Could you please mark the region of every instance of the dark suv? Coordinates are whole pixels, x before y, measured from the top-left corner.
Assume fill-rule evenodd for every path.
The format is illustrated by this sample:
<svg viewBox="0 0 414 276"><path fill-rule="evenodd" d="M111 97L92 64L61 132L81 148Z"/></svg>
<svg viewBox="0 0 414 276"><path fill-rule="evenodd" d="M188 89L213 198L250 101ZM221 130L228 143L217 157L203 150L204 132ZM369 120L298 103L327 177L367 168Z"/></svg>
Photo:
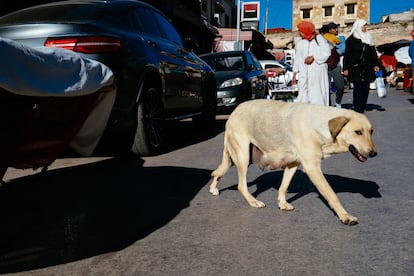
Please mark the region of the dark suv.
<svg viewBox="0 0 414 276"><path fill-rule="evenodd" d="M185 46L181 37L169 20L157 9L143 2L123 0L112 0L94 1L64 1L40 5L11 13L0 18L0 37L12 39L31 47L59 47L73 50L88 58L97 60L107 65L114 73L118 92L111 116L102 141L108 141L109 137L114 139L111 144L118 150L131 150L138 155L152 155L158 153L165 143L167 138L164 131L164 124L169 121L192 118L194 123L205 129L212 128L215 122L217 94L215 75L211 68L190 50L195 45L189 40L183 40L190 44Z"/></svg>

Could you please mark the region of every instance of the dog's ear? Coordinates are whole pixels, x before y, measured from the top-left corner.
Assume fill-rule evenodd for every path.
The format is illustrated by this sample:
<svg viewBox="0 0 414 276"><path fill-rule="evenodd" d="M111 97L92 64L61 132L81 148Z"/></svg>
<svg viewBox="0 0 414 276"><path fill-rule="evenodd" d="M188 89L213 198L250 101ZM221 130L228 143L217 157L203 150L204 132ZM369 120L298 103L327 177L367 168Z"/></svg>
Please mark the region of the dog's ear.
<svg viewBox="0 0 414 276"><path fill-rule="evenodd" d="M338 116L340 117L336 117L330 120L329 120L328 124L331 135L332 135L333 141L335 141L337 136L340 132L343 127L348 123L349 119L343 116Z"/></svg>

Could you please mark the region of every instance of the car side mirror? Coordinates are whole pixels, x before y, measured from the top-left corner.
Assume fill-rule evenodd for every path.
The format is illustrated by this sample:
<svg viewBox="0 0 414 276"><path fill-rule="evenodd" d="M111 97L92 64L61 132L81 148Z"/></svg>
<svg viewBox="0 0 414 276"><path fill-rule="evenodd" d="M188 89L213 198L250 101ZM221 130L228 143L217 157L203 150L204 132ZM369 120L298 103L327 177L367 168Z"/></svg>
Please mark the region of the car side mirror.
<svg viewBox="0 0 414 276"><path fill-rule="evenodd" d="M199 49L199 44L197 39L193 36L189 36L185 38L184 43L184 47L186 50L195 52L196 51Z"/></svg>

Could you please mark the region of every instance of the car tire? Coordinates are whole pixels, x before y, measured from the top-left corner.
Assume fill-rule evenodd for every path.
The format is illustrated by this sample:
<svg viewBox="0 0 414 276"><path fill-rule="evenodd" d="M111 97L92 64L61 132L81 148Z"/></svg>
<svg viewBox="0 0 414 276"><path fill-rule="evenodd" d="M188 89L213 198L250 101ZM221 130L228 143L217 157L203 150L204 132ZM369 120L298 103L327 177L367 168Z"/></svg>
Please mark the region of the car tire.
<svg viewBox="0 0 414 276"><path fill-rule="evenodd" d="M208 88L204 96L203 101L203 105L202 114L199 116L193 117L192 121L194 125L197 129L210 131L214 129L216 121L217 107L217 92L215 80L209 80Z"/></svg>
<svg viewBox="0 0 414 276"><path fill-rule="evenodd" d="M132 148L132 152L140 156L151 156L160 153L165 143L165 139L164 130L162 124L162 119L163 109L161 89L153 86L154 85L146 86L137 107L137 127Z"/></svg>

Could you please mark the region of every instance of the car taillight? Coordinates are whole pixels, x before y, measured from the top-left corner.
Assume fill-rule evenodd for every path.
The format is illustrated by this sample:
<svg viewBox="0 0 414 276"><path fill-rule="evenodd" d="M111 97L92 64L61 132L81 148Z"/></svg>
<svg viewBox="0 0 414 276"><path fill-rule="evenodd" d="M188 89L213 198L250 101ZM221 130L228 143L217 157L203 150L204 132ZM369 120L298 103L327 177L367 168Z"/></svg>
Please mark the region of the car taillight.
<svg viewBox="0 0 414 276"><path fill-rule="evenodd" d="M278 75L277 72L271 69L267 69L266 72L267 77L276 77Z"/></svg>
<svg viewBox="0 0 414 276"><path fill-rule="evenodd" d="M86 36L84 37L70 37L52 38L48 38L44 44L44 46L51 47L62 48L82 53L90 54L119 51L121 46L121 41L116 38L101 36Z"/></svg>

